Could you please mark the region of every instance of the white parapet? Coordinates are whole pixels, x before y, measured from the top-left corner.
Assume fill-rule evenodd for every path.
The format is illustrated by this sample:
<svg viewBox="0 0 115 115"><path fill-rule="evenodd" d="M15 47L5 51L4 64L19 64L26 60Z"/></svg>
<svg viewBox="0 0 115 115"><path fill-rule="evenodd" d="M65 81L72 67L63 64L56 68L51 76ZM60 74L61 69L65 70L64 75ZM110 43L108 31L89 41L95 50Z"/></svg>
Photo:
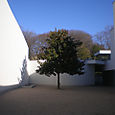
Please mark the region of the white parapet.
<svg viewBox="0 0 115 115"><path fill-rule="evenodd" d="M95 56L102 55L111 55L111 50L99 50L99 52L95 53Z"/></svg>

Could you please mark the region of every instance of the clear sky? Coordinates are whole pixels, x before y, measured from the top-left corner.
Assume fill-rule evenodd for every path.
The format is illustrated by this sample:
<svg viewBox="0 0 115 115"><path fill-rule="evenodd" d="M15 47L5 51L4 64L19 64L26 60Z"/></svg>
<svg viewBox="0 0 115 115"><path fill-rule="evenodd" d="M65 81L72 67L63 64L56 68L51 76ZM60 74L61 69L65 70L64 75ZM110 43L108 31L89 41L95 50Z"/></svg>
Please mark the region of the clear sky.
<svg viewBox="0 0 115 115"><path fill-rule="evenodd" d="M109 25L113 25L113 11L112 0L8 0L8 1L13 12L19 24L20 25L26 30L32 31L38 34L45 33L55 29L55 28L60 29L66 29L70 30L72 29L77 30L81 30L86 32L92 35L95 35L96 33L101 31L104 30L105 26Z"/></svg>

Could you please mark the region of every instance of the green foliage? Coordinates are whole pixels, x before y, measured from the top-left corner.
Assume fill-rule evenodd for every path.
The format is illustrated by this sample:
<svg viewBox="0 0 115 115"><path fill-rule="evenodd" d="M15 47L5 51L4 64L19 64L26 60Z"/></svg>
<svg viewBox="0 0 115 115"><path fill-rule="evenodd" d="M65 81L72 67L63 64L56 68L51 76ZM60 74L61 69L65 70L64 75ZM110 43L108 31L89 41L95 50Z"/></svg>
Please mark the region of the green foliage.
<svg viewBox="0 0 115 115"><path fill-rule="evenodd" d="M93 55L98 52L100 50L104 49L104 46L98 44L94 44L92 47L91 51L91 55L93 59L97 59L98 58Z"/></svg>
<svg viewBox="0 0 115 115"><path fill-rule="evenodd" d="M68 31L66 30L57 30L59 31L50 32L49 35L49 39L47 39L47 47L42 47L38 56L38 60L41 59L47 60L43 63L41 63L39 70L36 71L40 73L40 74L44 74L48 76L49 76L53 74L54 75L62 73L67 73L71 75L77 74L81 74L84 72L82 72L84 64L84 63L79 60L78 61L77 51L78 53L78 49L81 45L83 43L77 40L75 41L72 37L68 35Z"/></svg>
<svg viewBox="0 0 115 115"><path fill-rule="evenodd" d="M83 45L79 48L78 52L78 56L81 60L85 60L91 58L91 55L89 49L87 48Z"/></svg>
<svg viewBox="0 0 115 115"><path fill-rule="evenodd" d="M96 59L98 58L93 55L100 50L104 49L104 47L109 45L110 39L110 31L108 31L112 28L107 27L109 28L105 30L108 32L101 32L104 34L99 34L98 36L94 36L95 43L97 40L97 44L92 42L92 36L89 34L82 31L76 30L70 30L68 31L68 35L72 37L76 42L76 40L80 40L82 43L82 44L78 50L78 58L84 60L89 59L87 58L91 59L89 58L95 59L96 57ZM23 33L27 42L27 43L29 47L29 58L32 60L37 60L37 56L41 50L41 46L47 46L47 41L45 41L49 38L50 34L49 36L50 32L38 35L32 32L27 31L23 31ZM96 47L98 47L97 49L96 51ZM103 44L106 43L106 45ZM55 42L54 40L53 42ZM104 39L101 39L102 38Z"/></svg>

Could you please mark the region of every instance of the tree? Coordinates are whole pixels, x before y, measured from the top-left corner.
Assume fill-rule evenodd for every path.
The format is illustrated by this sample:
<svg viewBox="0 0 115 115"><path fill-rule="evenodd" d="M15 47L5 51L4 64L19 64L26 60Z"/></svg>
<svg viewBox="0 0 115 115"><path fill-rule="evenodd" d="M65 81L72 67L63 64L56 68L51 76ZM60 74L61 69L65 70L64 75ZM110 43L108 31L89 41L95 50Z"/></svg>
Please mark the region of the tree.
<svg viewBox="0 0 115 115"><path fill-rule="evenodd" d="M28 31L26 31L22 30L24 36L26 41L29 48L29 58L32 59L32 56L33 58L35 54L34 49L35 42L37 41L37 35L35 33Z"/></svg>
<svg viewBox="0 0 115 115"><path fill-rule="evenodd" d="M83 59L83 60L87 59L91 57L91 55L90 54L92 53L90 53L92 48L93 43L92 40L92 36L89 34L85 32L77 30L69 30L68 33L73 39L74 37L74 40L80 40L82 42L82 46L78 49L79 51L78 50L79 53L78 58ZM46 34L42 34L38 35L39 41L43 43L43 44L46 43L46 39L48 39L48 37L49 33L44 33Z"/></svg>
<svg viewBox="0 0 115 115"><path fill-rule="evenodd" d="M35 35L36 37L36 34L30 31L24 31L23 29L23 34L27 43L28 47L32 47L30 46L34 44L36 40Z"/></svg>
<svg viewBox="0 0 115 115"><path fill-rule="evenodd" d="M68 31L66 30L55 30L54 32L50 32L49 35L49 39L47 39L47 47L42 47L40 52L38 56L38 60L42 59L46 61L45 62L40 64L39 70L37 70L38 73L47 75L48 76L54 75L55 77L57 74L57 86L59 90L60 88L60 74L67 73L71 75L78 74L83 74L83 69L84 63L79 60L78 59L77 55L79 46L83 43L77 40L75 41L72 37L68 35Z"/></svg>
<svg viewBox="0 0 115 115"><path fill-rule="evenodd" d="M26 41L29 48L29 58L32 60L36 60L37 58L37 54L39 53L38 49L42 46L45 45L47 37L48 37L48 34L44 34L38 35L30 31L26 31L22 30L24 36Z"/></svg>
<svg viewBox="0 0 115 115"><path fill-rule="evenodd" d="M76 40L80 40L83 44L82 43L83 47L85 47L90 51L92 47L93 41L92 40L92 36L89 34L83 31L77 30L70 30L69 33L70 37L71 36Z"/></svg>
<svg viewBox="0 0 115 115"><path fill-rule="evenodd" d="M78 50L78 57L83 60L85 60L91 58L91 51L93 43L92 38L93 37L89 34L83 31L75 30L70 30L69 33L69 35L73 37L75 40L79 40L83 43L79 49Z"/></svg>
<svg viewBox="0 0 115 115"><path fill-rule="evenodd" d="M104 48L104 46L102 45L100 45L96 43L94 44L93 45L91 51L91 57L94 59L99 59L95 57L95 52L96 54L99 50L103 50Z"/></svg>
<svg viewBox="0 0 115 115"><path fill-rule="evenodd" d="M89 49L87 48L83 45L82 46L78 48L78 58L82 60L85 60L91 58L91 55Z"/></svg>
<svg viewBox="0 0 115 115"><path fill-rule="evenodd" d="M99 32L95 35L93 39L95 40L93 41L95 41L99 44L104 46L105 49L110 49L111 43L110 44L111 40L110 37L111 39L111 31L113 30L113 26L106 26L104 30L100 32Z"/></svg>

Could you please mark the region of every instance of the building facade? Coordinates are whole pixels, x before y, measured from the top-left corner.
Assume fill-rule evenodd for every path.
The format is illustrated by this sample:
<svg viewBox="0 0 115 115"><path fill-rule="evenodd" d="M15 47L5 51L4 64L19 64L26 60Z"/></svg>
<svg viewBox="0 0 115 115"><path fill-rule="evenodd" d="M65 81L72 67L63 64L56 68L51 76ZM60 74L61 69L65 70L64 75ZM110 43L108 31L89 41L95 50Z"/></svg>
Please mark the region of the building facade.
<svg viewBox="0 0 115 115"><path fill-rule="evenodd" d="M28 68L29 70L28 63L28 47L23 35L19 26L11 10L7 1L8 0L0 0L0 92L4 90L6 90L13 87L17 87L19 85L24 85L28 83Z"/></svg>

